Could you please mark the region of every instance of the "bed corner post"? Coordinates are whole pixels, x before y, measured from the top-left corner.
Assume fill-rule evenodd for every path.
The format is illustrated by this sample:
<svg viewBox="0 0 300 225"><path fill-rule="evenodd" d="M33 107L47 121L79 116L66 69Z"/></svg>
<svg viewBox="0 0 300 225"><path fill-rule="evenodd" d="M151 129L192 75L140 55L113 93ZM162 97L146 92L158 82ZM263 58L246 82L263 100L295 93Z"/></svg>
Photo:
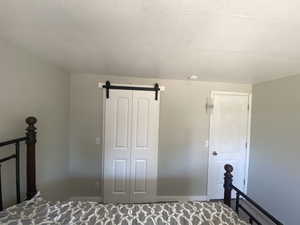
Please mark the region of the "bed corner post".
<svg viewBox="0 0 300 225"><path fill-rule="evenodd" d="M224 167L225 171L226 171L224 175L224 204L225 204L230 207L231 207L231 201L232 183L232 177L233 166L229 164L226 164Z"/></svg>
<svg viewBox="0 0 300 225"><path fill-rule="evenodd" d="M27 194L26 192L27 199L31 199L37 193L36 186L36 157L35 153L36 145L36 129L35 125L37 121L38 120L34 117L29 117L25 120L28 126L26 129L26 133L27 141L26 139L27 151L27 164L26 162L27 168Z"/></svg>

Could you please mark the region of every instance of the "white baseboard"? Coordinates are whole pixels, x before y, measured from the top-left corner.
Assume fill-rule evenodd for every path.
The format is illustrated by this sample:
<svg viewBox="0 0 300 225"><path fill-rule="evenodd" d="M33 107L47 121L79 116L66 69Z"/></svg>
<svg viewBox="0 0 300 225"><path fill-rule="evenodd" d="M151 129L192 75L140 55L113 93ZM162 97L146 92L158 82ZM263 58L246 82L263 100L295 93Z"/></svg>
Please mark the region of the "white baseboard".
<svg viewBox="0 0 300 225"><path fill-rule="evenodd" d="M156 201L193 201L205 201L209 200L208 197L209 196L157 196L156 199ZM74 196L69 199L72 201L89 201L98 202L102 202L103 198L98 196Z"/></svg>
<svg viewBox="0 0 300 225"><path fill-rule="evenodd" d="M208 197L206 196L157 196L157 201L207 201L208 199Z"/></svg>
<svg viewBox="0 0 300 225"><path fill-rule="evenodd" d="M68 200L75 201L87 201L98 202L102 202L102 197L96 196L74 196L72 197Z"/></svg>

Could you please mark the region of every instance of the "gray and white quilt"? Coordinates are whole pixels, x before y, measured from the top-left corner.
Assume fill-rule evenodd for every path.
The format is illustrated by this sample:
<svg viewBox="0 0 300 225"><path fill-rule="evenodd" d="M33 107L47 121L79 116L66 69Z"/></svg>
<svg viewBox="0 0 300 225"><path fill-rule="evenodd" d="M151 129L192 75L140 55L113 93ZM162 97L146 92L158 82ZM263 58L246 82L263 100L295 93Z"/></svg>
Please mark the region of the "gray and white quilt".
<svg viewBox="0 0 300 225"><path fill-rule="evenodd" d="M237 214L231 209L220 202L197 202L199 201L187 202L157 203L137 204L104 204L95 202L81 201L50 202L43 199L41 196L37 195L33 199L14 206L0 212L0 224L15 225L23 224L30 225L64 225L68 224L77 225L154 225L241 225L247 225L247 223L238 218Z"/></svg>

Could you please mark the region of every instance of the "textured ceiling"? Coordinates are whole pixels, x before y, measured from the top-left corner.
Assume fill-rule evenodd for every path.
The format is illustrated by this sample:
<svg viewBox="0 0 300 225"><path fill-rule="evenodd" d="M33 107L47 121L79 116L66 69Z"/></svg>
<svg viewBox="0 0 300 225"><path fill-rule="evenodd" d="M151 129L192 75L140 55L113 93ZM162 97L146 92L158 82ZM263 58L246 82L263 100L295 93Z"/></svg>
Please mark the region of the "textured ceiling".
<svg viewBox="0 0 300 225"><path fill-rule="evenodd" d="M159 78L184 79L191 75L198 75L200 80L253 83L296 74L300 74L300 16L299 12L300 0L143 0L0 0L0 37L18 44L44 59L74 73L92 73Z"/></svg>

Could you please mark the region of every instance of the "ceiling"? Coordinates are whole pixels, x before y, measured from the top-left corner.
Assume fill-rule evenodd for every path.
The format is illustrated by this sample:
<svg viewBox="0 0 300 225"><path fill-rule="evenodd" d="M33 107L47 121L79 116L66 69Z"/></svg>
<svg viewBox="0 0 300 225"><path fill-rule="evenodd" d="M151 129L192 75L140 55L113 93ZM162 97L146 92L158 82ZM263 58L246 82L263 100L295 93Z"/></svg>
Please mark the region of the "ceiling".
<svg viewBox="0 0 300 225"><path fill-rule="evenodd" d="M185 79L191 75L199 75L199 80L247 83L255 83L291 75L300 74L300 16L299 12L300 0L143 0L0 0L0 38L13 42L29 50L34 54L73 73L92 73L155 78L178 79Z"/></svg>

